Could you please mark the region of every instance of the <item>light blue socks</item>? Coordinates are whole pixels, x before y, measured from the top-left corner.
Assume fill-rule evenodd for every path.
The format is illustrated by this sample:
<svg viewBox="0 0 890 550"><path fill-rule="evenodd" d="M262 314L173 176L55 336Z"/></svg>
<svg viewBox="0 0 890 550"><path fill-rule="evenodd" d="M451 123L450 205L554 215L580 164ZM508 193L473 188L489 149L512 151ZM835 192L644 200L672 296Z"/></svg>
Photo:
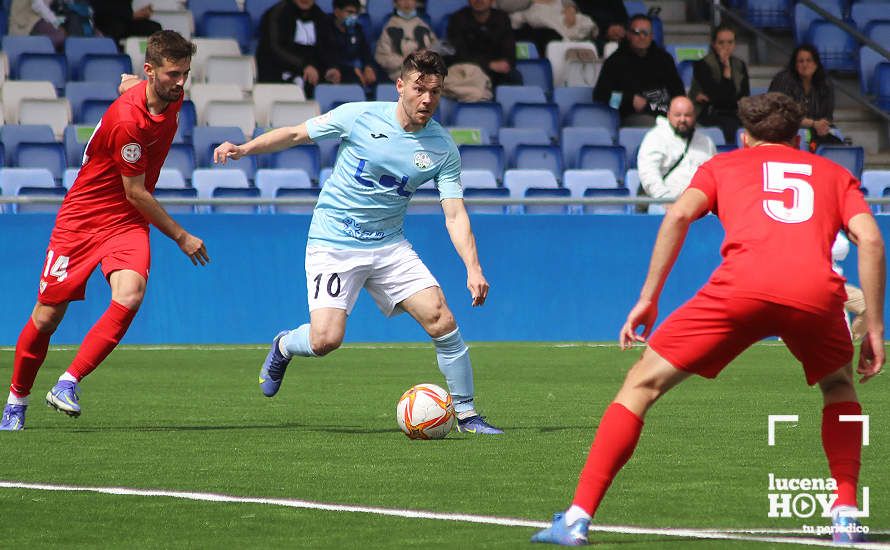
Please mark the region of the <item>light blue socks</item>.
<svg viewBox="0 0 890 550"><path fill-rule="evenodd" d="M310 357L316 356L311 347L310 340L310 324L306 323L291 331L279 340L279 349L285 356L289 358L293 356Z"/></svg>
<svg viewBox="0 0 890 550"><path fill-rule="evenodd" d="M452 395L456 413L466 413L474 410L474 395L473 372L469 356L469 351L461 336L459 328L457 328L449 334L433 339L436 350L439 369L445 377L449 391Z"/></svg>

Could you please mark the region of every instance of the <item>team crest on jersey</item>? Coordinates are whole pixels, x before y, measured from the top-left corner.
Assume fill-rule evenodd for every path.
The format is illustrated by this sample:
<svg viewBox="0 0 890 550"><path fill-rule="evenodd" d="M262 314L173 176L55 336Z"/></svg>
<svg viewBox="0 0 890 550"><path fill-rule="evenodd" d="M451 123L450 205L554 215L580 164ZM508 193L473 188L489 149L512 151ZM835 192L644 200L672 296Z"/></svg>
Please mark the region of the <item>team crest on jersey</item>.
<svg viewBox="0 0 890 550"><path fill-rule="evenodd" d="M122 147L121 151L121 155L124 160L130 163L135 163L140 159L142 154L142 150L141 146L137 143L129 143Z"/></svg>
<svg viewBox="0 0 890 550"><path fill-rule="evenodd" d="M432 164L432 160L428 153L424 151L419 151L414 154L414 164L417 168L421 169L425 169L429 168Z"/></svg>

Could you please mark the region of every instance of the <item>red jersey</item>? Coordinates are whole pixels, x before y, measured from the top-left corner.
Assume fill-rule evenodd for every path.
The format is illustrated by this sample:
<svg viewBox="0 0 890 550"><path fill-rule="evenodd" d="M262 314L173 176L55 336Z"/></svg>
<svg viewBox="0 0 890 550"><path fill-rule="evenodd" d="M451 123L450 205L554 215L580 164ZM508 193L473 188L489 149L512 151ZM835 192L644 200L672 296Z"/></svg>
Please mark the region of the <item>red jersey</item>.
<svg viewBox="0 0 890 550"><path fill-rule="evenodd" d="M163 113L155 115L148 112L146 96L147 81L143 81L127 91L112 103L97 126L85 149L84 162L74 183L67 195L56 218L56 228L93 233L123 226L148 226L148 221L128 201L124 192L122 176L137 176L145 173L145 186L149 193L153 191L176 131L183 98L169 104Z"/></svg>
<svg viewBox="0 0 890 550"><path fill-rule="evenodd" d="M721 249L723 261L702 290L703 294L721 297L756 298L817 313L835 310L845 300L844 279L833 271L831 263L831 248L839 228L846 229L850 218L861 213L870 213L857 180L844 168L824 158L783 145L765 145L716 156L698 169L689 186L706 193L709 209L720 218L726 234Z"/></svg>

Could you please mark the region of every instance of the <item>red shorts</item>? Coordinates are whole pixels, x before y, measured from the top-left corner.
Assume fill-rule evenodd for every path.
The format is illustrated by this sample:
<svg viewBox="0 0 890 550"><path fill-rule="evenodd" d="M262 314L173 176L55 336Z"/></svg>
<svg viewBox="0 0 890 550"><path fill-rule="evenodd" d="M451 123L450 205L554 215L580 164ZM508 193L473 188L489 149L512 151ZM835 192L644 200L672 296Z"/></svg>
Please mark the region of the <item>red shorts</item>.
<svg viewBox="0 0 890 550"><path fill-rule="evenodd" d="M813 384L851 362L854 350L842 307L832 313L815 313L784 305L748 298L717 298L699 293L669 316L650 338L649 345L652 349L678 369L710 378L716 377L725 366L751 345L769 336L779 336L795 357L802 363L808 385Z"/></svg>
<svg viewBox="0 0 890 550"><path fill-rule="evenodd" d="M112 272L124 269L135 271L147 280L150 266L150 257L149 234L147 228L134 227L125 229L118 229L112 232L90 233L54 229L50 238L40 282L38 301L43 304L54 305L66 302L84 299L87 281L97 265L101 264L103 275L107 278Z"/></svg>

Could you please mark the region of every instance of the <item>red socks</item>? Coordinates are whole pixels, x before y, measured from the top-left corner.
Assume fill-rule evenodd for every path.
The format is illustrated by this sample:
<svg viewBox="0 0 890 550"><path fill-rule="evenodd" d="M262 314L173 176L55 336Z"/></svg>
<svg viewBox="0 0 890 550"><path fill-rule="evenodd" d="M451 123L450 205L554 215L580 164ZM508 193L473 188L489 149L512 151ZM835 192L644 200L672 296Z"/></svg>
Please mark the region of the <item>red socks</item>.
<svg viewBox="0 0 890 550"><path fill-rule="evenodd" d="M831 475L836 481L838 485L837 496L834 506L845 505L856 507L858 502L856 494L859 474L862 439L862 424L857 422L839 422L838 415L861 415L862 411L860 404L853 402L841 402L828 405L823 408L822 431L823 448L827 457Z"/></svg>
<svg viewBox="0 0 890 550"><path fill-rule="evenodd" d="M117 345L127 330L135 315L137 310L131 310L112 300L109 307L87 334L81 345L79 350L67 372L79 381L93 371L110 353Z"/></svg>
<svg viewBox="0 0 890 550"><path fill-rule="evenodd" d="M621 404L613 402L607 409L602 418L586 462L581 474L572 504L580 507L593 516L607 490L618 472L633 454L644 424L642 419Z"/></svg>
<svg viewBox="0 0 890 550"><path fill-rule="evenodd" d="M11 393L17 397L25 397L29 395L32 388L38 371L45 359L52 334L39 332L30 317L29 318L20 334L16 345L12 381L10 387Z"/></svg>

